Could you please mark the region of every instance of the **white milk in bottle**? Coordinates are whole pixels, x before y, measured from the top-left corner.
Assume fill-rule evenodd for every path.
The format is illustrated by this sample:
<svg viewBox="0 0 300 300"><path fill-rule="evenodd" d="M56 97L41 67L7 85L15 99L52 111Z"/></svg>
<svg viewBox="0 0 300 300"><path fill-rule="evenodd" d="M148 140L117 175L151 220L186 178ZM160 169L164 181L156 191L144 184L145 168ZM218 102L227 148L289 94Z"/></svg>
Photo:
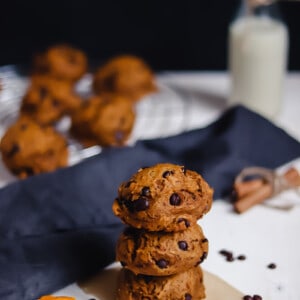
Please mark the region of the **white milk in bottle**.
<svg viewBox="0 0 300 300"><path fill-rule="evenodd" d="M273 18L271 14L266 10L268 5L264 6L262 11L258 15L254 12L260 10L256 7L252 9L245 1L246 9L244 15L237 18L231 25L229 29L229 66L232 82L231 92L229 102L231 105L240 103L270 119L274 119L279 111L281 106L283 91L283 84L286 71L288 44L288 32L284 23L278 19Z"/></svg>

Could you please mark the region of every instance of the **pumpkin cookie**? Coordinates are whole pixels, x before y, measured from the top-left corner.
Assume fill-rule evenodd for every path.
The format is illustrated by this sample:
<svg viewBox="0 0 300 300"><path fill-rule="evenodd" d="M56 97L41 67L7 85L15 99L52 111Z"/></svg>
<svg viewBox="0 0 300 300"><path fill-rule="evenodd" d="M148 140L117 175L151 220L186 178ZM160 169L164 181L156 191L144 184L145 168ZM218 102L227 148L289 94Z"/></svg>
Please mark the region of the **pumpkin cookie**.
<svg viewBox="0 0 300 300"><path fill-rule="evenodd" d="M87 70L87 58L84 52L69 45L63 44L59 45L56 45L49 48L43 53L36 56L34 62L34 73L47 75L56 78L60 80L67 80L73 82L78 80L84 75Z"/></svg>
<svg viewBox="0 0 300 300"><path fill-rule="evenodd" d="M118 195L113 204L113 211L124 223L136 228L142 228L151 231L166 231L170 232L183 230L197 223L200 218L210 210L212 202L213 191L204 179L196 172L188 170L184 167L168 163L164 163L141 169L126 182L122 183L118 190Z"/></svg>
<svg viewBox="0 0 300 300"><path fill-rule="evenodd" d="M63 116L71 113L80 106L81 102L80 97L76 95L70 83L43 76L37 76L32 78L31 84L22 100L21 107L21 113L30 117L40 124L44 125L51 124L59 120Z"/></svg>
<svg viewBox="0 0 300 300"><path fill-rule="evenodd" d="M95 96L84 102L81 106L72 116L71 134L86 146L96 145L107 146L123 146L128 139L134 126L135 116L134 108L131 102L122 96L114 94L104 94L99 96Z"/></svg>
<svg viewBox="0 0 300 300"><path fill-rule="evenodd" d="M106 63L97 70L94 75L93 88L96 93L111 92L123 95L134 101L138 100L142 97L157 90L154 75L149 66L140 58L130 55L121 55L113 58Z"/></svg>
<svg viewBox="0 0 300 300"><path fill-rule="evenodd" d="M129 270L125 269L121 270L118 281L118 286L116 298L118 300L162 300L198 300L205 299L205 288L203 282L203 274L200 267L192 267L185 271L171 276L160 276L158 277L154 276L136 275Z"/></svg>
<svg viewBox="0 0 300 300"><path fill-rule="evenodd" d="M4 163L11 172L20 178L24 178L32 175L56 170L58 168L66 166L68 161L68 151L65 138L55 131L52 127L48 126L43 127L30 119L25 117L22 117L8 128L1 140L0 149Z"/></svg>
<svg viewBox="0 0 300 300"><path fill-rule="evenodd" d="M116 249L116 259L121 262L124 268L129 269L136 274L140 274L156 276L164 276L182 272L200 264L207 257L208 249L208 241L203 234L201 227L197 224L182 231L176 232L151 232L128 227L119 238Z"/></svg>

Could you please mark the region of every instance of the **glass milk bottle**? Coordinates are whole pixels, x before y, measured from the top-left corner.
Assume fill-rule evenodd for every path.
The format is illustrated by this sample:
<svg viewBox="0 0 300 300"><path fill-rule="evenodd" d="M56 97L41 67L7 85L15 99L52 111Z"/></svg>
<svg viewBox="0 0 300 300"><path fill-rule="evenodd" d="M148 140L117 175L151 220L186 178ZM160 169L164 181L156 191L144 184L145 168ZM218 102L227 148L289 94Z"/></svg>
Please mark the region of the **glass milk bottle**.
<svg viewBox="0 0 300 300"><path fill-rule="evenodd" d="M232 105L240 103L253 110L270 119L274 119L280 110L282 101L284 77L286 72L288 45L288 32L287 28L280 18L278 11L277 3L269 0L243 0L237 17L231 24L229 30L229 68L231 76L231 92L228 104Z"/></svg>

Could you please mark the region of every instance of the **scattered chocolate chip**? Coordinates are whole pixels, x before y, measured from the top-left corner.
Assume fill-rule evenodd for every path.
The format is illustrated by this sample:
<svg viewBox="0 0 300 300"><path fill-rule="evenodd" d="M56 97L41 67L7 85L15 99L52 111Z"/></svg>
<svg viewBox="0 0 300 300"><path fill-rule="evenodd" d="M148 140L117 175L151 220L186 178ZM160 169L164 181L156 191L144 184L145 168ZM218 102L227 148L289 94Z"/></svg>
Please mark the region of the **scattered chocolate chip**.
<svg viewBox="0 0 300 300"><path fill-rule="evenodd" d="M249 295L245 295L243 298L243 300L253 300L251 296Z"/></svg>
<svg viewBox="0 0 300 300"><path fill-rule="evenodd" d="M181 200L179 195L177 193L173 193L170 198L169 201L171 205L175 206L179 206L181 204Z"/></svg>
<svg viewBox="0 0 300 300"><path fill-rule="evenodd" d="M17 144L13 144L13 145L10 150L7 154L8 157L11 157L18 153L20 150L20 146Z"/></svg>
<svg viewBox="0 0 300 300"><path fill-rule="evenodd" d="M237 258L239 260L243 260L241 261L246 260L246 256L244 255L238 255Z"/></svg>
<svg viewBox="0 0 300 300"><path fill-rule="evenodd" d="M230 255L226 256L226 261L231 262L235 261L234 260L234 259L233 255Z"/></svg>
<svg viewBox="0 0 300 300"><path fill-rule="evenodd" d="M163 178L167 178L169 176L174 174L174 172L172 171L165 171L162 175Z"/></svg>
<svg viewBox="0 0 300 300"><path fill-rule="evenodd" d="M186 293L185 296L185 300L192 300L192 295L191 295L188 293Z"/></svg>
<svg viewBox="0 0 300 300"><path fill-rule="evenodd" d="M262 300L262 297L259 295L253 295L252 299L255 300Z"/></svg>
<svg viewBox="0 0 300 300"><path fill-rule="evenodd" d="M183 241L179 241L178 244L178 246L181 250L186 251L188 250L188 246L187 242Z"/></svg>
<svg viewBox="0 0 300 300"><path fill-rule="evenodd" d="M234 257L232 252L227 250L223 250L225 249L221 250L218 252L226 258L226 261L230 262L234 261Z"/></svg>
<svg viewBox="0 0 300 300"><path fill-rule="evenodd" d="M149 196L150 194L150 188L147 186L146 186L142 188L141 193L142 196Z"/></svg>
<svg viewBox="0 0 300 300"><path fill-rule="evenodd" d="M140 197L140 198L133 202L133 206L134 210L138 212L141 211L147 210L149 207L149 201L148 199L144 197Z"/></svg>
<svg viewBox="0 0 300 300"><path fill-rule="evenodd" d="M270 263L267 267L270 269L275 269L277 267L275 263Z"/></svg>
<svg viewBox="0 0 300 300"><path fill-rule="evenodd" d="M156 260L156 265L160 268L162 269L167 268L168 264L168 263L165 259L161 259L157 261Z"/></svg>

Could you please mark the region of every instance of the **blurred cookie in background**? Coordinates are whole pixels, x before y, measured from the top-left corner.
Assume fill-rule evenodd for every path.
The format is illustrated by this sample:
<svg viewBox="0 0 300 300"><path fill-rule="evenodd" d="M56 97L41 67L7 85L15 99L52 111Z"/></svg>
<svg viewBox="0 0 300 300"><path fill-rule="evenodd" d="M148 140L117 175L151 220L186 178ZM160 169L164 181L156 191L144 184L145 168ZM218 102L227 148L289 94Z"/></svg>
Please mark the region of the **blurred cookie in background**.
<svg viewBox="0 0 300 300"><path fill-rule="evenodd" d="M100 94L104 92L109 92L118 93L129 98L133 101L137 101L144 96L157 90L154 74L149 65L140 58L132 55L121 55L113 58L109 60L94 73L93 87L94 93Z"/></svg>
<svg viewBox="0 0 300 300"><path fill-rule="evenodd" d="M71 134L81 142L85 146L99 145L102 146L123 146L128 139L132 131L135 121L135 116L134 107L129 99L123 96L112 94L101 94L103 95L94 96L82 103L81 107L71 116Z"/></svg>
<svg viewBox="0 0 300 300"><path fill-rule="evenodd" d="M50 76L56 78L60 80L65 80L69 81L74 82L80 79L87 71L88 65L88 61L87 57L84 52L76 48L66 44L59 44L48 48L44 53L39 54L35 56L33 66L33 70L34 74L41 74Z"/></svg>
<svg viewBox="0 0 300 300"><path fill-rule="evenodd" d="M68 162L68 154L67 143L64 137L54 130L54 128L50 126L41 126L29 118L22 115L17 121L8 128L1 140L0 145L0 149L3 161L6 166L12 173L20 178L25 178L29 176L41 173L53 171L58 168L66 166Z"/></svg>
<svg viewBox="0 0 300 300"><path fill-rule="evenodd" d="M63 116L69 114L80 106L81 102L81 98L77 95L76 95L72 85L66 81L62 81L45 76L34 76L29 87L22 100L20 112L22 114L30 117L40 124L45 125L52 124L59 120Z"/></svg>

